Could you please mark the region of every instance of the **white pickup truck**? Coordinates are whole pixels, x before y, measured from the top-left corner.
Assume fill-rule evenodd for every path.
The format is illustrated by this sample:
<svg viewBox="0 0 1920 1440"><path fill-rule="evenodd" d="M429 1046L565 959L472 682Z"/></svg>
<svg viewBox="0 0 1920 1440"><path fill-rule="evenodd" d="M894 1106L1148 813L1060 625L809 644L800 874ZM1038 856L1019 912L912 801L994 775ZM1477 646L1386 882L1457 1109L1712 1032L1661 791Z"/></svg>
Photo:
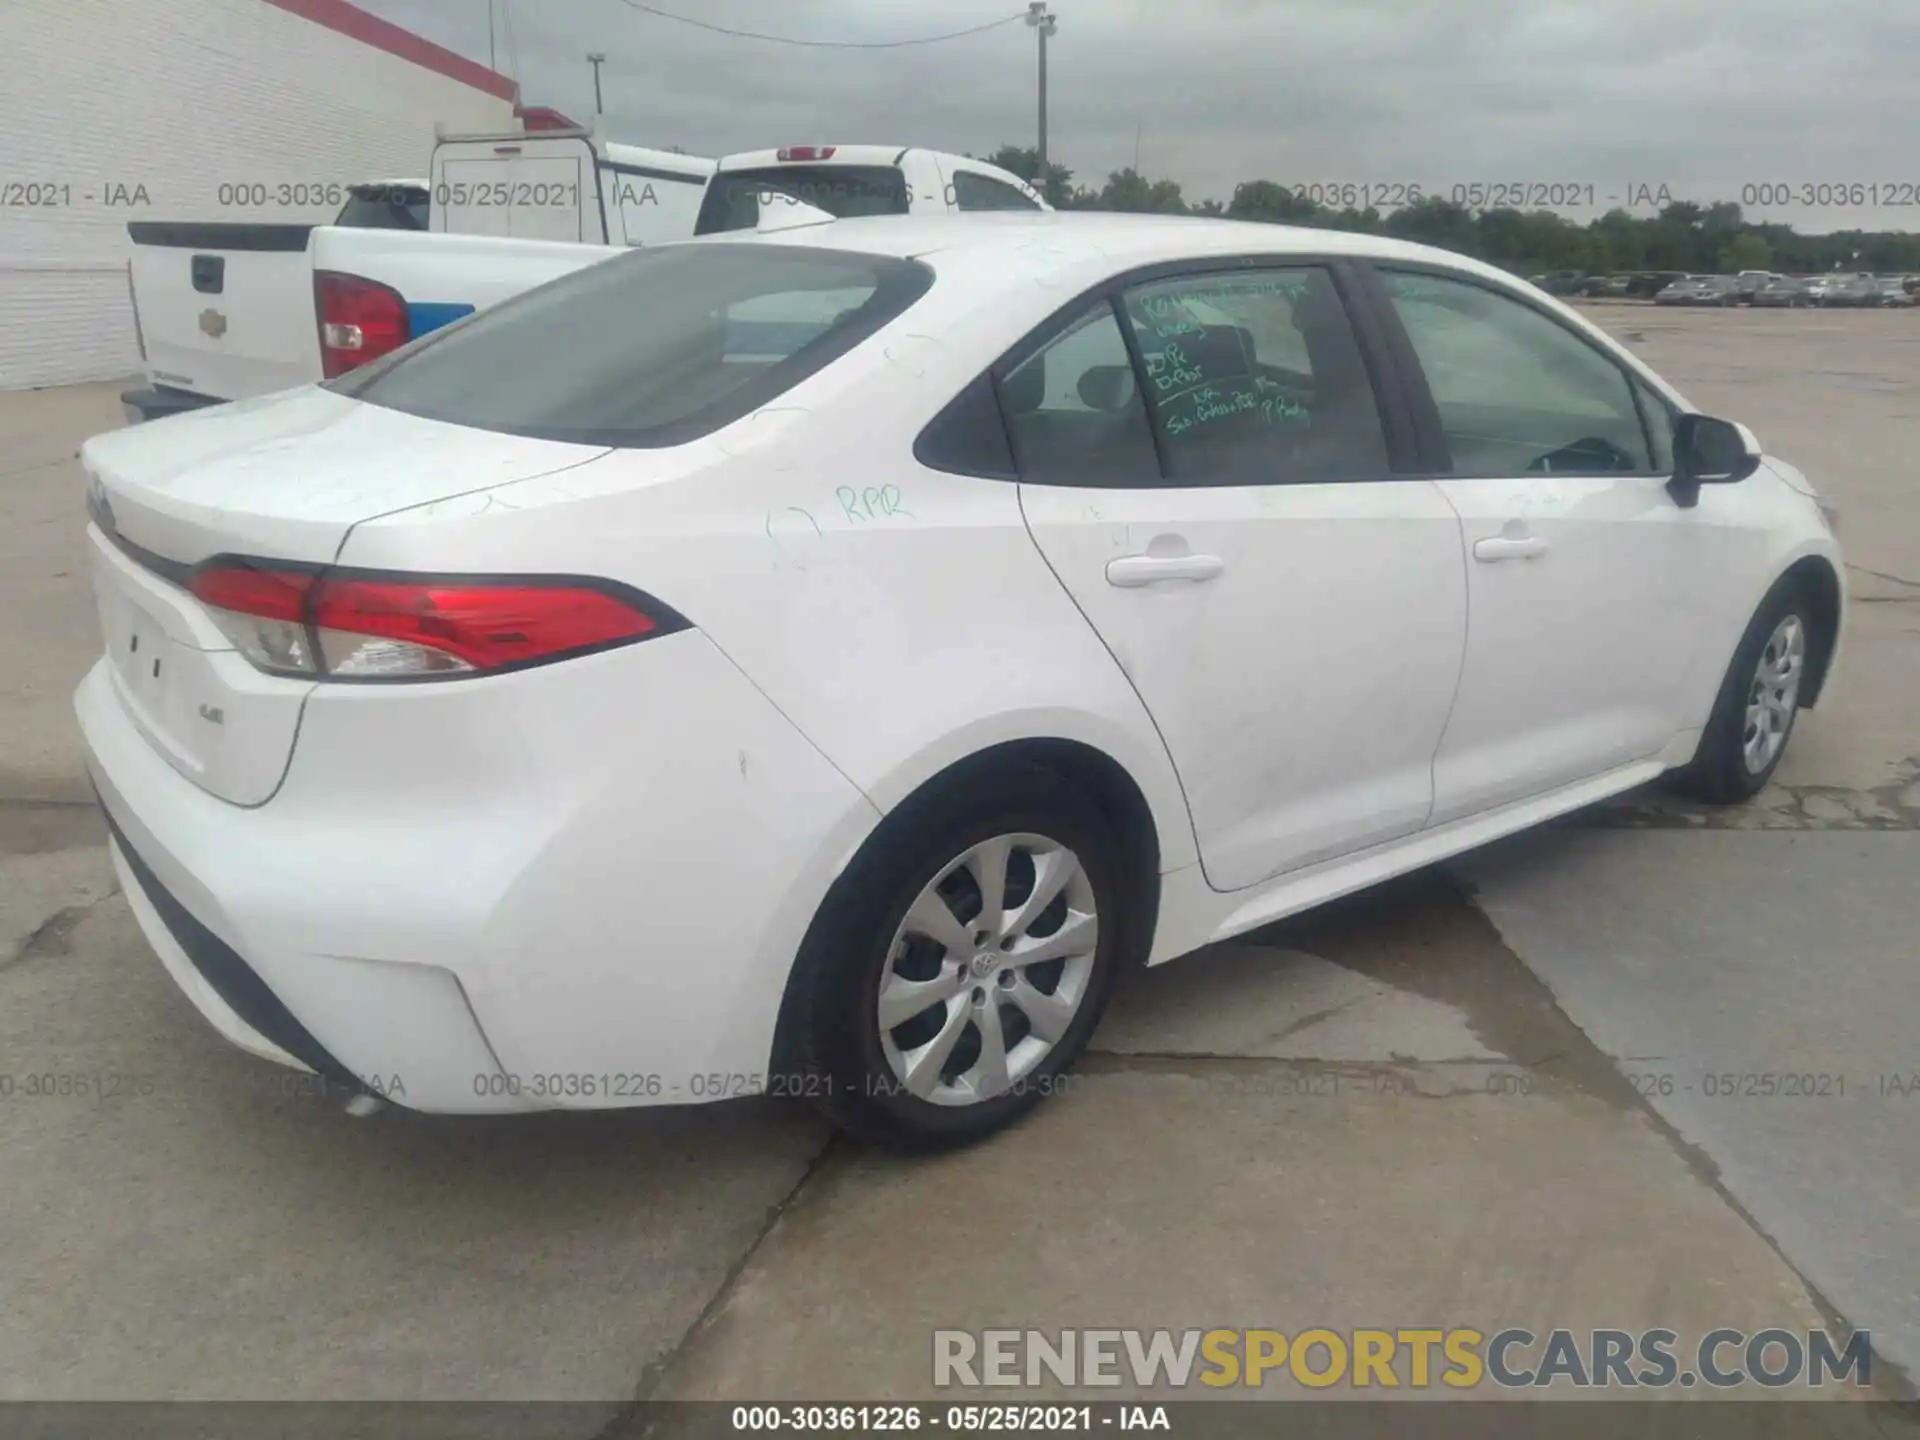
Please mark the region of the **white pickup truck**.
<svg viewBox="0 0 1920 1440"><path fill-rule="evenodd" d="M721 160L707 188L693 232L698 235L757 228L784 208L804 205L840 218L861 215L1051 209L1037 191L1012 173L973 158L924 149L860 145L856 146L804 146L735 154Z"/></svg>
<svg viewBox="0 0 1920 1440"><path fill-rule="evenodd" d="M1038 194L1012 174L969 158L909 147L811 146L736 155L718 162L612 144L589 131L546 131L505 135L441 135L434 154L428 230L268 224L133 222L129 275L147 384L121 396L126 417L134 422L285 389L344 373L460 317L638 245L856 215L1048 208Z"/></svg>

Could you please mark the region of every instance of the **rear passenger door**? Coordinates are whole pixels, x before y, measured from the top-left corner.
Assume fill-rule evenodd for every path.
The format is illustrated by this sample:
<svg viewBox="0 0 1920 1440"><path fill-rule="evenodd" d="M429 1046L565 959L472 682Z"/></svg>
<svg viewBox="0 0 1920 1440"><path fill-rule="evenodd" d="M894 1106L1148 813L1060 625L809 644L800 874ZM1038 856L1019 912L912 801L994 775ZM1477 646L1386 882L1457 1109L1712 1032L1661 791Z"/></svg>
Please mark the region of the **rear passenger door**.
<svg viewBox="0 0 1920 1440"><path fill-rule="evenodd" d="M1331 266L1274 262L1271 266L1162 275L1092 302L1037 346L1008 358L996 376L1017 460L1027 525L1052 567L1137 689L1164 738L1187 795L1207 880L1228 891L1415 832L1426 824L1432 801L1431 762L1451 706L1465 640L1465 587L1458 521L1432 481L1398 473L1395 458L1411 464L1409 436L1382 408Z"/></svg>

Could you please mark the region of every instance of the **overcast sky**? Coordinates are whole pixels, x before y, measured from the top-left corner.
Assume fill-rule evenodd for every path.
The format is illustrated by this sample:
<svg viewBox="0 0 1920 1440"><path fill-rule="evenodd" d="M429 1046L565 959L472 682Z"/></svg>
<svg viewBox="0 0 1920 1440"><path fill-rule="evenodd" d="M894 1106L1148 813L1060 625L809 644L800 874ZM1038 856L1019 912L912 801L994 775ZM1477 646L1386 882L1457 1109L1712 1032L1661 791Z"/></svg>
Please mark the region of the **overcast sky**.
<svg viewBox="0 0 1920 1440"><path fill-rule="evenodd" d="M1060 26L1050 45L1050 155L1093 186L1138 155L1143 173L1180 180L1189 199L1228 198L1240 179L1421 185L1430 193L1473 182L1538 182L1593 189L1599 208L1666 185L1674 198L1740 200L1743 185L1880 185L1882 207L1746 205L1749 218L1785 221L1806 232L1850 227L1920 229L1920 123L1914 105L1920 7L1909 0L1603 0L1051 0ZM707 154L806 142L893 142L984 153L1003 143L1033 144L1036 126L1036 37L1022 22L946 43L875 51L806 49L718 35L642 13L617 0L494 0L497 67L521 80L523 98L589 120L594 106L588 50L604 51L605 126L611 139ZM817 41L895 41L945 33L1025 11L1027 0L647 0L656 8L725 26ZM365 7L482 63L488 62L488 0L359 0Z"/></svg>

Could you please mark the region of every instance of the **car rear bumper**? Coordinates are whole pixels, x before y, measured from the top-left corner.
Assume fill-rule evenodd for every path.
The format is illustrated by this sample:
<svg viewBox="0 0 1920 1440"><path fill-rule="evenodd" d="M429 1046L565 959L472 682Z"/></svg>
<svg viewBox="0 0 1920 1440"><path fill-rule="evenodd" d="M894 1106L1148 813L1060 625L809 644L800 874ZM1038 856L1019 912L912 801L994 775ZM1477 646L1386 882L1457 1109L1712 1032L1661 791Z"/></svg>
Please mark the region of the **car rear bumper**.
<svg viewBox="0 0 1920 1440"><path fill-rule="evenodd" d="M180 988L221 1034L239 1047L277 1063L309 1071L342 1088L344 1095L360 1094L368 1088L316 1040L238 953L193 916L154 874L128 840L104 799L98 800L110 831L110 854L118 878L141 929Z"/></svg>
<svg viewBox="0 0 1920 1440"><path fill-rule="evenodd" d="M123 392L121 396L123 415L129 424L135 424L224 403L219 399L165 386L150 386Z"/></svg>
<svg viewBox="0 0 1920 1440"><path fill-rule="evenodd" d="M285 783L266 804L244 807L215 797L172 768L129 718L103 659L74 696L91 775L112 829L114 862L142 931L184 993L223 1037L252 1053L419 1111L470 1113L682 1103L771 1090L766 1073L787 972L828 885L878 817L870 804L696 631L548 668L443 686L349 687L310 700Z"/></svg>
<svg viewBox="0 0 1920 1440"><path fill-rule="evenodd" d="M109 825L112 860L140 930L187 998L225 1039L257 1056L314 1073L346 1098L357 1093L378 1093L405 1107L444 1112L536 1108L476 1094L499 1067L452 972L313 953L295 930L282 930L262 913L274 909L273 891L244 893L263 873L259 845L279 843L246 823L260 812L218 801L171 768L127 717L102 660L75 695L97 798ZM285 888L297 887L310 860L295 849L281 853ZM287 925L298 926L297 917L281 906Z"/></svg>

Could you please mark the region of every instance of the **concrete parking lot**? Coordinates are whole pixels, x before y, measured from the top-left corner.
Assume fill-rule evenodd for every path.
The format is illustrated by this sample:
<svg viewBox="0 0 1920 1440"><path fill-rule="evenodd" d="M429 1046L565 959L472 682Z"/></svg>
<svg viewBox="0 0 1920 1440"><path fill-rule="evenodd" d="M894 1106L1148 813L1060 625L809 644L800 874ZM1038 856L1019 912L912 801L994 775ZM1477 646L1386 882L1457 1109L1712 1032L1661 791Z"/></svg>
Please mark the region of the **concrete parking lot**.
<svg viewBox="0 0 1920 1440"><path fill-rule="evenodd" d="M144 946L107 865L67 703L98 642L82 557L79 440L120 423L114 385L0 396L0 756L0 1075L90 1076L74 1093L0 1098L0 1399L926 1397L935 1329L1439 1326L1705 1331L1850 1325L1870 1330L1890 1394L1920 1362L1920 983L1920 496L1912 456L1920 405L1920 313L1683 311L1614 304L1591 311L1710 411L1744 420L1840 504L1855 603L1837 690L1802 722L1776 784L1750 808L1709 814L1649 791L1129 981L1075 1086L1014 1132L962 1155L909 1163L834 1141L808 1113L767 1101L691 1110L470 1121L392 1111L363 1120L281 1088L281 1072L228 1049L197 1017ZM1809 1094L1785 1094L1781 1076L1828 1076Z"/></svg>

